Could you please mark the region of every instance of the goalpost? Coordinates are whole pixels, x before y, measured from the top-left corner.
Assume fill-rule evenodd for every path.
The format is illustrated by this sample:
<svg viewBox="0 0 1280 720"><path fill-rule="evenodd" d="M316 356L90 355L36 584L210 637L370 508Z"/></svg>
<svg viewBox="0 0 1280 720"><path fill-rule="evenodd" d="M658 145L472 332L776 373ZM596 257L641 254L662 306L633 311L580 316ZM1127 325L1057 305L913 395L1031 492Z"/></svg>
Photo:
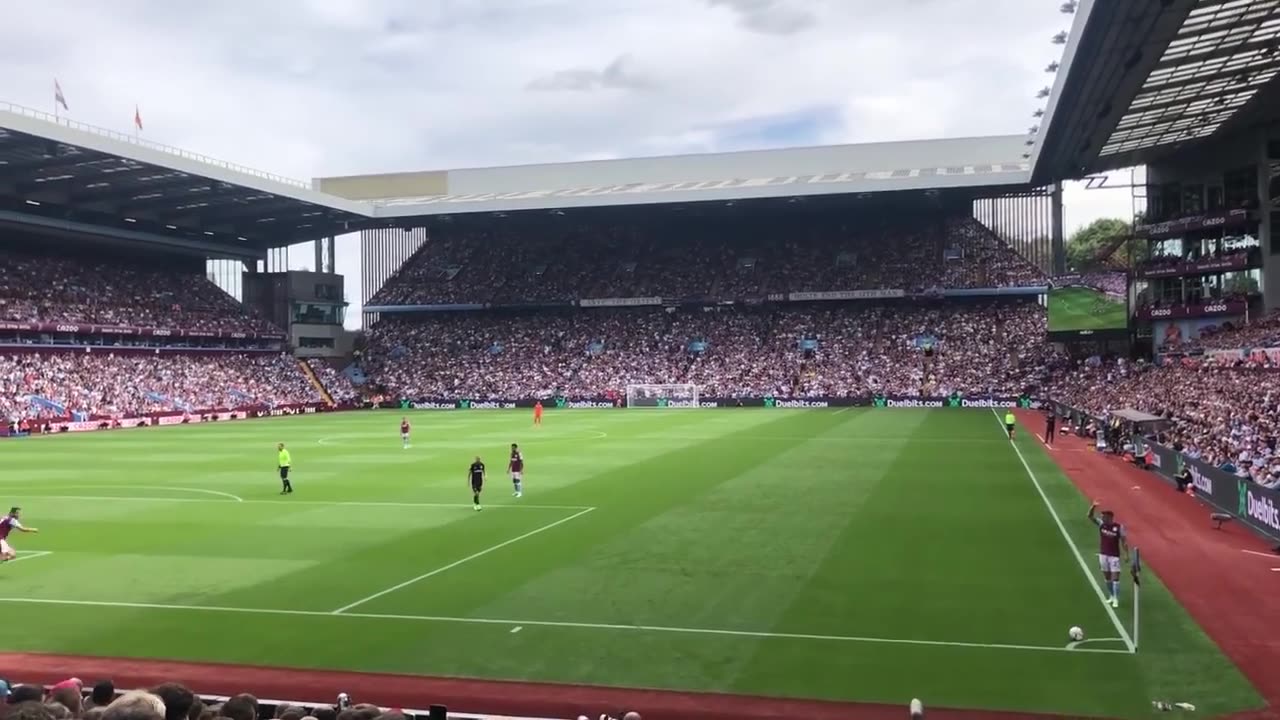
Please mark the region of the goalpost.
<svg viewBox="0 0 1280 720"><path fill-rule="evenodd" d="M627 398L626 396L627 408L700 408L699 386L693 384L630 384L626 386Z"/></svg>

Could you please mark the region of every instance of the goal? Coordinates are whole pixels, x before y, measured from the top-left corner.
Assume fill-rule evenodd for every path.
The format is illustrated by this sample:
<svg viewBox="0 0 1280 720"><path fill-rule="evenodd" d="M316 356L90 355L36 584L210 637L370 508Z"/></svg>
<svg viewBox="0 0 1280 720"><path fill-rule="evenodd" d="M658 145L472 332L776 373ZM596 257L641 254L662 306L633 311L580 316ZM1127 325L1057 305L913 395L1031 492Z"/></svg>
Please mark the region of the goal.
<svg viewBox="0 0 1280 720"><path fill-rule="evenodd" d="M627 408L700 408L700 398L698 385L693 384L636 384L627 386Z"/></svg>

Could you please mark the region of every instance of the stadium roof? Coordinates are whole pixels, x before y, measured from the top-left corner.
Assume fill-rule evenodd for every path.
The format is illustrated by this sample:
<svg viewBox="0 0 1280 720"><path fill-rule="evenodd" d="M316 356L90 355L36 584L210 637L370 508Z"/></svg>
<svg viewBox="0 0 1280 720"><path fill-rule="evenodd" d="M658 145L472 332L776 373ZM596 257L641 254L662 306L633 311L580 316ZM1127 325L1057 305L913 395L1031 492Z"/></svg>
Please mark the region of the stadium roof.
<svg viewBox="0 0 1280 720"><path fill-rule="evenodd" d="M921 191L955 188L998 188L995 193L1026 185L1030 175L1023 136L986 137L830 146L441 171L321 178L313 181L314 188L353 199L372 201L379 219L486 212L795 197L910 190Z"/></svg>
<svg viewBox="0 0 1280 720"><path fill-rule="evenodd" d="M1038 182L1149 163L1196 143L1280 122L1280 0L1081 0L1032 153L1033 181Z"/></svg>
<svg viewBox="0 0 1280 720"><path fill-rule="evenodd" d="M56 233L89 235L105 232L123 240L135 239L228 256L261 256L267 249L373 227L400 226L419 218L459 214L823 196L850 196L892 191L944 191L953 189L997 194L1025 188L1031 170L1021 135L880 143L327 178L306 183L246 168L19 106L0 104L0 226L23 226Z"/></svg>
<svg viewBox="0 0 1280 720"><path fill-rule="evenodd" d="M78 226L112 227L121 234L199 246L212 253L253 254L263 250L342 233L368 220L370 205L316 192L308 183L272 175L14 105L0 104L0 223L40 225L73 233Z"/></svg>

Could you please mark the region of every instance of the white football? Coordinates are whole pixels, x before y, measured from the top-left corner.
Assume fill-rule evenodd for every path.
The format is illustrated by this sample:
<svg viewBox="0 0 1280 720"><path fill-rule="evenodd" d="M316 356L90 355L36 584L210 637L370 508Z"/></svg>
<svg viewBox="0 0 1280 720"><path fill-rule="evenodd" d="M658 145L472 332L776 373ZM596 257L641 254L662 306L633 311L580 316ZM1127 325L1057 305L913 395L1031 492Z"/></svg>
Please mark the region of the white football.
<svg viewBox="0 0 1280 720"><path fill-rule="evenodd" d="M1080 641L1084 639L1084 632L1079 626L1072 626L1068 632L1069 638L1073 641Z"/></svg>

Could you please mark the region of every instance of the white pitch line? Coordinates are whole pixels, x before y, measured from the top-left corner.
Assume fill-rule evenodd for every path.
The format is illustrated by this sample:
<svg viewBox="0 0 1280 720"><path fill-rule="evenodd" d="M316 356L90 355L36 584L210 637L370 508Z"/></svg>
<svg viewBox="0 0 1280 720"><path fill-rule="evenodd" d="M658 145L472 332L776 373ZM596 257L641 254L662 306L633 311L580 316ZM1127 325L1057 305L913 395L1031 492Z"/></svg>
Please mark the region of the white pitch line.
<svg viewBox="0 0 1280 720"><path fill-rule="evenodd" d="M203 498L174 498L131 496L46 495L28 495L17 492L23 499L48 500L124 501L168 503L253 504L351 507L424 508L473 508L473 503L388 502L334 501L282 500L226 500ZM591 506L553 505L512 503L503 505L487 505L485 509L512 509L516 508L542 510L581 510L596 509Z"/></svg>
<svg viewBox="0 0 1280 720"><path fill-rule="evenodd" d="M523 628L523 626L516 626L510 631L512 634L520 632Z"/></svg>
<svg viewBox="0 0 1280 720"><path fill-rule="evenodd" d="M485 625L552 627L593 630L626 631L771 639L936 647L946 647L1037 652L1063 652L1113 654L1129 654L1128 650L1079 648L1072 650L1059 646L910 639L866 636L851 636L663 626L465 617L363 613L335 613L328 611L318 611L145 603L31 598L27 597L0 597L0 603L202 612L404 621Z"/></svg>
<svg viewBox="0 0 1280 720"><path fill-rule="evenodd" d="M231 493L200 488L160 486L122 485L70 485L58 484L57 487L66 489L83 490L87 489L94 490L133 490L156 491L184 492L208 495L216 497L227 498L224 502L245 502L243 498ZM6 489L13 487L5 483ZM184 499L190 501L194 499ZM16 486L20 488L21 484Z"/></svg>
<svg viewBox="0 0 1280 720"><path fill-rule="evenodd" d="M19 551L18 556L12 560L6 561L9 564L45 556L52 554L52 551Z"/></svg>
<svg viewBox="0 0 1280 720"><path fill-rule="evenodd" d="M1072 539L1062 520L1048 497L1041 484L1016 443L1011 438L1009 443L1041 498L1065 541L1078 563L1089 585L1094 591L1098 599L1126 646L1129 653L1135 653L1136 649L1131 637L1121 622L1117 614L1107 600L1098 584L1094 580L1093 574L1076 544ZM1005 424L993 407L992 412L1002 432L1005 432Z"/></svg>
<svg viewBox="0 0 1280 720"><path fill-rule="evenodd" d="M849 406L837 410L832 414L838 415L853 409L855 406Z"/></svg>
<svg viewBox="0 0 1280 720"><path fill-rule="evenodd" d="M1280 556L1275 553L1267 553L1256 551L1249 550L1245 549L1241 549L1241 552L1253 555L1274 559Z"/></svg>
<svg viewBox="0 0 1280 720"><path fill-rule="evenodd" d="M1066 647L1070 650L1076 650L1081 645L1089 643L1124 642L1124 638L1089 638L1082 640L1069 642Z"/></svg>
<svg viewBox="0 0 1280 720"><path fill-rule="evenodd" d="M495 545L443 566L362 598L332 611L333 614L342 614L349 610L439 574L510 545L561 525L593 511L596 508L587 508L571 515Z"/></svg>

